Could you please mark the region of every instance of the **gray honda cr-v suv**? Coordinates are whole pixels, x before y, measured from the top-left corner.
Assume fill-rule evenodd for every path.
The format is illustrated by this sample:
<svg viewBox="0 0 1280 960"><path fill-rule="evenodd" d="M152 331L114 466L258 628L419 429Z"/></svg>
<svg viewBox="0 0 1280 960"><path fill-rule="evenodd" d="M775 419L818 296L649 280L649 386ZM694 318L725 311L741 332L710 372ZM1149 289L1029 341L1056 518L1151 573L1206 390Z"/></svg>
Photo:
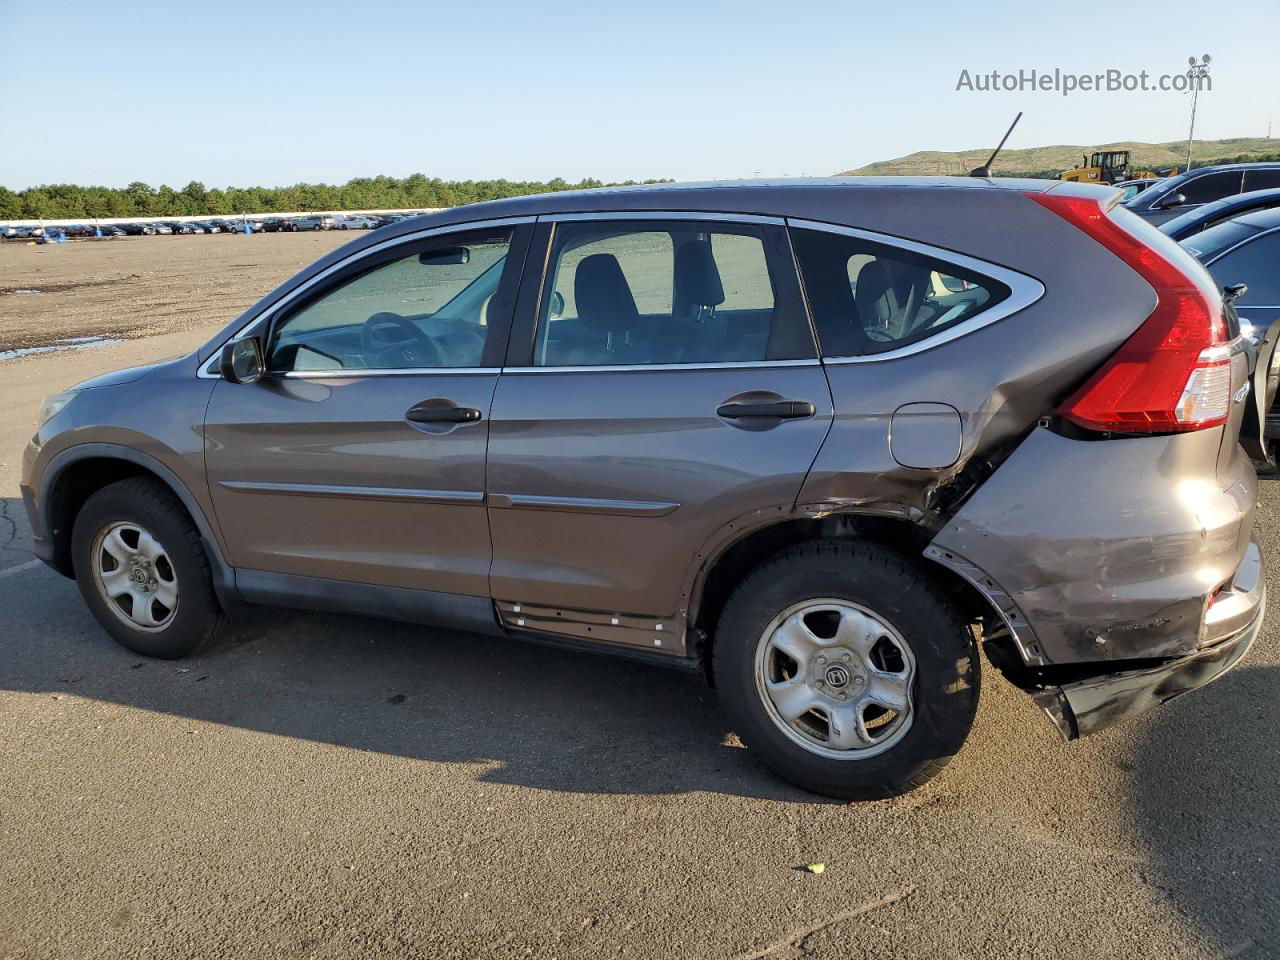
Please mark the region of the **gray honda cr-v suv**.
<svg viewBox="0 0 1280 960"><path fill-rule="evenodd" d="M1244 656L1263 619L1264 587L1252 525L1257 481L1237 439L1248 408L1249 350L1205 272L1178 246L1115 204L1116 190L1038 180L839 180L608 189L501 201L406 220L358 238L285 282L192 356L94 379L48 401L24 462L23 491L41 558L76 581L104 629L135 652L178 658L215 636L231 606L242 601L376 615L589 646L706 671L741 739L781 775L817 792L858 799L906 791L935 775L965 740L978 702L980 645L995 668L1034 697L1067 739L1093 732L1214 679Z"/></svg>

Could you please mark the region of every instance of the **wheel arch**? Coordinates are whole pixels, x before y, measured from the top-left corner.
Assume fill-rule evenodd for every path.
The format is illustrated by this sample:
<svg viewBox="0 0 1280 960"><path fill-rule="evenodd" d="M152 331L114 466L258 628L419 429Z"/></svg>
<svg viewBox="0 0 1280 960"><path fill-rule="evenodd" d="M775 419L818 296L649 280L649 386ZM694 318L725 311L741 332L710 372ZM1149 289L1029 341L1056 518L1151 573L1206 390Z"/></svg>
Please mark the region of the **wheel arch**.
<svg viewBox="0 0 1280 960"><path fill-rule="evenodd" d="M926 577L943 588L970 622L981 622L985 631L1000 623L1001 612L974 585L952 569L926 560L924 554L933 534L922 525L904 517L849 511L818 517L799 517L793 514L781 520L756 526L727 541L702 564L690 590L688 621L693 637L694 653L706 669L718 619L735 587L754 569L780 551L801 543L817 540L848 540L872 543L895 551Z"/></svg>
<svg viewBox="0 0 1280 960"><path fill-rule="evenodd" d="M44 473L39 503L42 523L51 548L51 565L65 576L74 577L71 555L71 533L77 514L91 495L111 484L130 477L150 477L161 483L175 496L198 531L210 561L215 587L221 600L234 589L234 575L224 559L217 538L199 503L174 471L155 457L132 448L110 443L87 443L73 446L54 456Z"/></svg>

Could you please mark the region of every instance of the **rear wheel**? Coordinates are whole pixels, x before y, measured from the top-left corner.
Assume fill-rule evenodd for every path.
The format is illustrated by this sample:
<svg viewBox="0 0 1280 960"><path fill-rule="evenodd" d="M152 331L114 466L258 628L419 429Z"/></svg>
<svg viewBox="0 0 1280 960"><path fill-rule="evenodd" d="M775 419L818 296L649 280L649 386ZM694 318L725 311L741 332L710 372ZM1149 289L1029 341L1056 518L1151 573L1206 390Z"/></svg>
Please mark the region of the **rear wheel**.
<svg viewBox="0 0 1280 960"><path fill-rule="evenodd" d="M798 545L765 562L743 581L726 606L715 634L712 667L721 700L741 739L768 767L806 790L843 799L876 799L907 792L935 777L966 740L976 709L979 687L978 663L972 634L951 601L905 559L881 547L839 540Z"/></svg>
<svg viewBox="0 0 1280 960"><path fill-rule="evenodd" d="M141 654L170 659L186 656L214 638L225 622L213 589L211 571L198 531L172 493L159 482L148 478L130 478L104 488L89 497L76 518L72 534L73 565L80 592L100 625L123 646Z"/></svg>

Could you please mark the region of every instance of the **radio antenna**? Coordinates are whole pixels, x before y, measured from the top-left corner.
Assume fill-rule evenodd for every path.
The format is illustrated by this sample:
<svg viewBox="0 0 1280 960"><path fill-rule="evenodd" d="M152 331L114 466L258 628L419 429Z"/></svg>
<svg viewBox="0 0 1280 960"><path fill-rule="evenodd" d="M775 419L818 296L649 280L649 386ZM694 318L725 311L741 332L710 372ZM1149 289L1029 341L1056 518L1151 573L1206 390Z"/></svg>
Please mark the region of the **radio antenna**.
<svg viewBox="0 0 1280 960"><path fill-rule="evenodd" d="M1022 116L1022 111L1019 111L1003 137L989 158L986 163L970 171L969 176L986 178L991 176L991 167L997 156L1000 152Z"/></svg>

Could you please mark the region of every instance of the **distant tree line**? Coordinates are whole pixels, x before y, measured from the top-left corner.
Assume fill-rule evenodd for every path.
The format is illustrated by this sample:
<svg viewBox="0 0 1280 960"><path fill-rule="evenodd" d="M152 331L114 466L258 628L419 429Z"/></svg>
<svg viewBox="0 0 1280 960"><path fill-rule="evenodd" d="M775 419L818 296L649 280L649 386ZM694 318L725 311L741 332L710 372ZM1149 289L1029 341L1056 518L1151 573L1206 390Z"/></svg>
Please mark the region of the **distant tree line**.
<svg viewBox="0 0 1280 960"><path fill-rule="evenodd" d="M547 182L506 180L448 181L417 174L404 178L382 176L354 179L342 185L300 183L289 187L209 188L194 180L178 191L166 185L155 188L139 181L122 188L62 184L37 186L16 192L0 186L0 220L227 215L284 211L309 211L383 209L413 209L443 207L530 194L634 184L639 181L610 184L591 178L572 184L558 177ZM660 180L647 180L643 183L671 182Z"/></svg>

